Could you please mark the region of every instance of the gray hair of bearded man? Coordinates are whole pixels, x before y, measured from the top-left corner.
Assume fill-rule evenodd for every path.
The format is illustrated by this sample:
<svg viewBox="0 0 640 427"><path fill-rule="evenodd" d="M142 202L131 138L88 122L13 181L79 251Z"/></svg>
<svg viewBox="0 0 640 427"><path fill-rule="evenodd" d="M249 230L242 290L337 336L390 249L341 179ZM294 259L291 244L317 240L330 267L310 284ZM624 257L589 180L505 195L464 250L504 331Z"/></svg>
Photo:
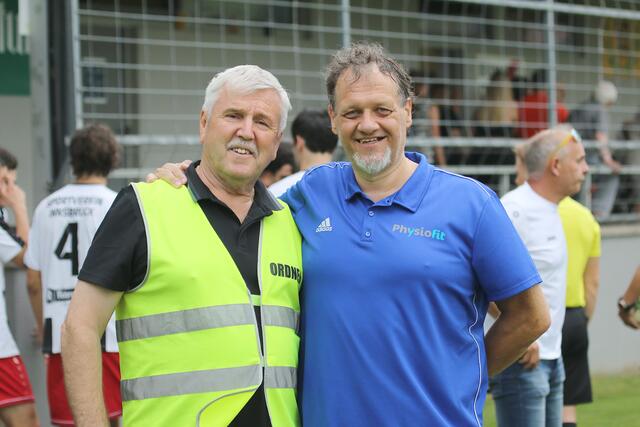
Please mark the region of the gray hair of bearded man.
<svg viewBox="0 0 640 427"><path fill-rule="evenodd" d="M340 76L349 69L353 74L354 80L358 80L361 74L361 70L371 64L377 65L379 71L392 79L396 84L398 88L398 93L403 103L413 96L412 84L411 77L401 64L399 63L386 52L382 46L376 43L364 42L356 42L350 46L338 50L333 56L326 70L326 86L328 96L331 106L335 108L335 89Z"/></svg>
<svg viewBox="0 0 640 427"><path fill-rule="evenodd" d="M281 132L286 128L288 113L292 107L287 93L276 77L271 73L255 65L239 65L225 70L215 75L211 80L206 88L204 101L202 109L210 116L212 107L218 99L223 88L228 88L243 94L247 94L264 89L272 89L276 91L281 101L281 110L279 127L278 131Z"/></svg>

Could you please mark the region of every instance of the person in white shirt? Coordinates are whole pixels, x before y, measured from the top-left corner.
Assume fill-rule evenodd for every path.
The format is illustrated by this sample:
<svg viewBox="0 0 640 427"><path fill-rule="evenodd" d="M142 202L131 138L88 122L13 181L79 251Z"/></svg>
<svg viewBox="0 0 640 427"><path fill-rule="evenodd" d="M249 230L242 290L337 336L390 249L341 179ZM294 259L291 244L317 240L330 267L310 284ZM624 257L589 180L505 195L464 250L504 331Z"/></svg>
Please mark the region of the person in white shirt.
<svg viewBox="0 0 640 427"><path fill-rule="evenodd" d="M70 159L75 181L50 195L40 202L35 211L29 239L30 243L25 256L25 263L28 268L28 282L33 310L43 338L43 350L47 367L47 386L52 423L56 425L73 425L73 418L67 401L63 379L60 336L61 327L77 281L77 275L86 255L94 235L116 196L115 192L106 187L108 173L116 166L118 155L118 146L112 131L104 125L95 124L76 131L72 138L70 146ZM105 401L112 424L116 425L122 412L119 385L120 379L117 343L115 333L115 322L112 316L102 341L103 347L103 384L105 388Z"/></svg>
<svg viewBox="0 0 640 427"><path fill-rule="evenodd" d="M559 127L538 133L528 141L524 161L529 177L524 184L502 197L501 201L530 254L543 280L542 289L550 310L551 328L530 346L520 360L492 379L491 388L496 408L498 426L537 426L558 427L562 425L563 390L564 372L561 355L561 334L565 311L565 303L567 256L566 245L561 219L558 213L558 204L562 199L579 191L588 169L585 157L585 151L578 133L570 128Z"/></svg>
<svg viewBox="0 0 640 427"><path fill-rule="evenodd" d="M313 167L330 162L337 145L338 138L332 131L329 116L326 110L314 110L306 109L299 113L296 117L291 126L294 156L300 168L299 171L280 180L272 184L268 188L274 196L279 197L285 193L289 188L299 181L307 170Z"/></svg>
<svg viewBox="0 0 640 427"><path fill-rule="evenodd" d="M28 375L17 346L9 328L4 297L5 283L3 266L10 262L19 267L24 267L23 260L29 229L25 195L23 191L16 183L17 161L13 155L4 149L0 147L0 263L0 330L0 419L7 427L34 427L39 425L34 403L34 398ZM4 214L5 207L11 210L15 219L15 233L5 221Z"/></svg>

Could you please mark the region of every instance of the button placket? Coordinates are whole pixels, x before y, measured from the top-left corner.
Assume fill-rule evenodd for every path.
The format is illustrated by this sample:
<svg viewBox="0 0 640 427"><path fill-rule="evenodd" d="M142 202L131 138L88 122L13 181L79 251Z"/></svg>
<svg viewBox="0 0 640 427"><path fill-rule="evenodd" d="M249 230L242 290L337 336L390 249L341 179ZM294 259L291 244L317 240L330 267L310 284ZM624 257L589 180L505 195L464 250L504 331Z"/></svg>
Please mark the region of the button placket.
<svg viewBox="0 0 640 427"><path fill-rule="evenodd" d="M361 239L363 241L372 241L373 239L374 232L373 232L375 224L376 213L374 210L374 206L370 206L367 211L364 217Z"/></svg>

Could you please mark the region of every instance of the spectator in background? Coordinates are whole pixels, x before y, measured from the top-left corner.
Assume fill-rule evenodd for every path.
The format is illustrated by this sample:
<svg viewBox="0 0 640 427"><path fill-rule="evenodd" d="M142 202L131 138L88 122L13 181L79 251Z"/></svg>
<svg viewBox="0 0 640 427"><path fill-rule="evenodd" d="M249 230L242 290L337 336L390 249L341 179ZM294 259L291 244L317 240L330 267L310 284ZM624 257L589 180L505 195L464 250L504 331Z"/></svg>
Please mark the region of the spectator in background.
<svg viewBox="0 0 640 427"><path fill-rule="evenodd" d="M450 118L449 129L450 136L457 137L466 137L472 135L472 130L465 119L463 107L465 97L462 86L453 85L448 88L448 108ZM467 164L472 151L469 146L454 146L447 149L446 157L448 164L456 164L463 165Z"/></svg>
<svg viewBox="0 0 640 427"><path fill-rule="evenodd" d="M624 324L634 329L640 329L640 317L638 314L638 310L640 310L640 267L638 267L630 283L623 296L618 301L619 316Z"/></svg>
<svg viewBox="0 0 640 427"><path fill-rule="evenodd" d="M0 268L0 419L7 427L35 427L39 425L34 403L34 398L28 374L8 325L4 296L5 290L4 265L11 262L20 267L24 267L23 260L26 247L25 243L28 239L29 228L25 194L15 182L18 162L15 157L7 150L0 148L0 259L1 263ZM15 232L4 220L4 207L11 209L14 215L16 224Z"/></svg>
<svg viewBox="0 0 640 427"><path fill-rule="evenodd" d="M412 119L415 123L408 131L409 136L438 139L442 136L446 136L447 132L441 132L441 117L440 110L431 98L431 88L423 73L419 71L413 71L411 74L414 79L413 84L414 101L412 109ZM431 163L446 167L446 160L444 148L438 144L431 147L422 146L418 147L418 151L423 152ZM430 75L427 80L432 81L435 77ZM437 92L439 86L434 86Z"/></svg>
<svg viewBox="0 0 640 427"><path fill-rule="evenodd" d="M511 82L502 71L497 70L491 75L486 95L483 101L483 105L476 111L475 117L476 123L474 127L474 135L480 137L496 137L509 138L514 136L515 130L518 120L518 106L513 97Z"/></svg>
<svg viewBox="0 0 640 427"><path fill-rule="evenodd" d="M495 403L498 426L537 427L541 426L556 427L561 425L562 413L564 370L561 355L561 334L565 311L565 297L567 266L566 244L561 220L558 211L558 203L566 197L578 192L588 170L583 147L579 137L574 131L563 128L554 128L539 133L528 142L524 154L524 163L529 175L525 183L516 189L506 194L501 200L515 227L528 250L543 280L542 288L549 307L551 322L549 330L527 349L521 359L493 378L491 384Z"/></svg>
<svg viewBox="0 0 640 427"><path fill-rule="evenodd" d="M432 102L428 109L427 114L431 127L431 133L434 138L447 137L460 137L465 135L464 129L461 125L461 119L457 112L450 106L449 88L445 85L440 83L431 85L431 96ZM449 148L446 153L443 147L435 147L435 164L444 167L449 163L458 164L463 163L466 157L464 149L459 148Z"/></svg>
<svg viewBox="0 0 640 427"><path fill-rule="evenodd" d="M640 175L621 176L621 182L623 179L625 184L621 183L621 187L626 188L626 200L629 200L628 211L638 214L640 214ZM633 117L623 123L621 133L621 139L630 142L640 142L640 110ZM627 151L624 162L629 165L640 165L640 148Z"/></svg>
<svg viewBox="0 0 640 427"><path fill-rule="evenodd" d="M429 89L428 79L423 72L416 70L412 70L410 74L412 78L414 98L412 110L412 117L413 123L408 132L409 136L431 137L431 130L430 121L428 118L428 112L430 108Z"/></svg>
<svg viewBox="0 0 640 427"><path fill-rule="evenodd" d="M512 96L514 100L518 103L522 102L527 93L528 80L524 77L515 75L510 79L512 87Z"/></svg>
<svg viewBox="0 0 640 427"><path fill-rule="evenodd" d="M547 90L548 82L546 70L542 69L533 72L529 82L531 89L524 97L521 102L519 110L519 120L520 124L519 135L522 138L529 138L541 131L549 127L548 106L549 101ZM559 100L556 104L557 123L563 123L567 121L568 116L568 112L566 108Z"/></svg>
<svg viewBox="0 0 640 427"><path fill-rule="evenodd" d="M337 136L332 132L330 120L328 113L324 110L304 110L296 116L291 126L293 146L293 155L300 168L299 171L280 180L268 187L269 191L277 197L285 193L287 189L299 181L307 170L313 167L330 162L337 145Z"/></svg>
<svg viewBox="0 0 640 427"><path fill-rule="evenodd" d="M563 427L575 427L577 420L576 405L593 402L588 359L588 350L589 342L587 324L592 317L595 309L600 279L600 226L588 209L570 197L565 197L558 206L567 244L568 261L567 266L567 286L565 318L562 331L562 354L566 375L564 390Z"/></svg>
<svg viewBox="0 0 640 427"><path fill-rule="evenodd" d="M507 78L511 82L512 92L512 96L513 100L519 103L524 97L527 93L528 79L519 75L518 76L519 61L514 59L513 59L507 68L505 73Z"/></svg>
<svg viewBox="0 0 640 427"><path fill-rule="evenodd" d="M291 175L296 171L296 167L292 145L283 142L278 149L276 157L265 169L260 177L263 184L267 187L282 179Z"/></svg>
<svg viewBox="0 0 640 427"><path fill-rule="evenodd" d="M481 102L481 106L474 112L474 136L486 138L513 138L517 124L518 114L518 106L513 97L511 83L506 73L500 70L495 70L491 76L486 91L486 95ZM512 149L506 146L496 147L472 147L464 163L470 165L512 165L514 161ZM500 177L496 175L475 175L471 176L495 189L499 185Z"/></svg>
<svg viewBox="0 0 640 427"><path fill-rule="evenodd" d="M453 106L451 100L452 89L443 83L439 83L431 85L431 90L432 108L435 107L437 109L439 130L440 136L445 137L459 137L465 134L459 114Z"/></svg>
<svg viewBox="0 0 640 427"><path fill-rule="evenodd" d="M613 158L608 145L610 130L610 123L608 111L617 100L618 93L614 84L605 80L598 82L590 99L586 101L570 113L569 120L585 140L597 141L598 146L597 150L590 150L588 157L588 164L593 165L605 164L611 171L612 175L593 175L592 180L592 210L597 218L605 218L611 214L619 186L619 174L622 168L621 164Z"/></svg>

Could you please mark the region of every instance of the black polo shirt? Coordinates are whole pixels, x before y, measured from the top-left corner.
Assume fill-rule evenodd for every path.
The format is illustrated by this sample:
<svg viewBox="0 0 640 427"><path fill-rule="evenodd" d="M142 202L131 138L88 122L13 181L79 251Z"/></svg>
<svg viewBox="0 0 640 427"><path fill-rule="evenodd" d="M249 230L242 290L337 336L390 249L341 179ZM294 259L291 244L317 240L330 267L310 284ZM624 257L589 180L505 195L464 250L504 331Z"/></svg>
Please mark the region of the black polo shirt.
<svg viewBox="0 0 640 427"><path fill-rule="evenodd" d="M147 268L147 244L144 223L133 187L129 186L121 190L97 231L79 274L78 279L115 291L125 291L135 288L144 280ZM280 209L280 205L259 180L256 184L253 203L245 219L242 223L227 205L215 197L198 176L195 169L199 162L194 162L186 172L189 190L202 209L210 223L230 254L252 295L261 295L258 280L258 244L261 219ZM238 427L270 426L262 384L250 401L230 425ZM259 307L256 307L257 320L260 319ZM258 320L261 337L262 326Z"/></svg>

